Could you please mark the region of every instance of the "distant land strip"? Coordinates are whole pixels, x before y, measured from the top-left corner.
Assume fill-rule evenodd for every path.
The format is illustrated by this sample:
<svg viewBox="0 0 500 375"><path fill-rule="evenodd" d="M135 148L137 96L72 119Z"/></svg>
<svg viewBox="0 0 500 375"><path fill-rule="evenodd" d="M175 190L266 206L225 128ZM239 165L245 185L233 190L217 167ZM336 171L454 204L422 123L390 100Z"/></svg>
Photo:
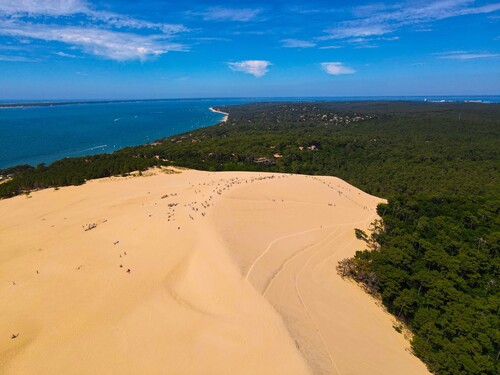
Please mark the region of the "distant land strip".
<svg viewBox="0 0 500 375"><path fill-rule="evenodd" d="M197 99L145 99L129 100L131 99L123 100L100 100L78 101L62 101L40 102L11 103L0 103L0 108L12 108L35 107L45 107L58 106L71 105L94 104L104 104L121 103L144 102L153 102L170 101L193 100L209 100L204 98Z"/></svg>

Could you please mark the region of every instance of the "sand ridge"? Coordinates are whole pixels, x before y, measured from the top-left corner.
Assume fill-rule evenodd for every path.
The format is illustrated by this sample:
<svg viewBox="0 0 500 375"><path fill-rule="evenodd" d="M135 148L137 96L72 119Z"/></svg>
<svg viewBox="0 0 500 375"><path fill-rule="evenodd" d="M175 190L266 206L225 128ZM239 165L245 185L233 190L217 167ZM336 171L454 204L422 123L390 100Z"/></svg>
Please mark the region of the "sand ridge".
<svg viewBox="0 0 500 375"><path fill-rule="evenodd" d="M339 278L335 271L336 261L353 253L360 245L353 237L353 227L366 227L375 217L375 205L380 201L336 178L275 174L233 172L215 173L185 170L174 174L155 172L146 177L113 178L91 181L83 186L44 190L0 202L0 374L86 374L93 373L148 374L397 374L425 374L425 367L407 351L408 343L393 329L390 317L356 286Z"/></svg>
<svg viewBox="0 0 500 375"><path fill-rule="evenodd" d="M354 237L354 228L367 229L372 221L377 218L375 207L382 200L367 194L337 178L330 177L291 176L291 180L281 179L274 181L272 185L261 189L246 186L231 192L215 207L215 220L223 230L226 245L239 265L245 278L267 299L282 317L296 344L314 374L428 374L425 367L417 358L410 354L409 343L392 328L393 322L390 316L357 286L342 279L337 275L335 268L338 261L353 255L355 251L363 248L363 244ZM237 212L252 213L251 217L245 214L237 216ZM224 220L233 213L233 221Z"/></svg>

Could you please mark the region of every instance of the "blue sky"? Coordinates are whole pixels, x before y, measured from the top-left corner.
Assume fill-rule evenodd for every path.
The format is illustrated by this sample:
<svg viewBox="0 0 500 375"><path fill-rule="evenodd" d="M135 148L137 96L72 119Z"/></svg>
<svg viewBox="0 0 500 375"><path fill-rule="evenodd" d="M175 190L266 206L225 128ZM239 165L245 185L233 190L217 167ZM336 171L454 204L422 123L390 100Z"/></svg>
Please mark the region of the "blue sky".
<svg viewBox="0 0 500 375"><path fill-rule="evenodd" d="M0 99L91 99L280 96L500 95L500 2L465 0L419 0L375 2L329 1L194 1L142 0L0 0Z"/></svg>

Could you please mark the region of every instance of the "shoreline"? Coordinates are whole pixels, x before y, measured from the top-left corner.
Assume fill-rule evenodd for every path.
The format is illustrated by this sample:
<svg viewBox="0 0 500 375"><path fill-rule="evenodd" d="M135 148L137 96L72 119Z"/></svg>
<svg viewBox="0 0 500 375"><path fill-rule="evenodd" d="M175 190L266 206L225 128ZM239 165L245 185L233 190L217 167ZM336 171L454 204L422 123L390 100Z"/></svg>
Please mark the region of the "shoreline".
<svg viewBox="0 0 500 375"><path fill-rule="evenodd" d="M44 163L48 165L54 162L67 158L74 158L97 155L107 154L111 154L116 151L127 147L142 146L145 144L143 138L135 143L128 143L124 145L119 145L117 148L109 149L103 152L101 145L89 146L86 150L76 149L70 152L66 152L54 158L51 155L54 154L59 154L61 150L56 150L44 159L37 159L37 161L30 161L32 155L16 157L17 162L3 165L4 160L0 160L0 170L11 168L20 165L27 164L34 167L40 163ZM52 108L60 106L79 105L107 104L116 103L123 103L127 102L132 103L132 101L103 101L99 102L83 102L47 103L49 102L41 103L7 104L0 103L0 110L7 109L17 110L35 108ZM227 122L229 114L210 107L210 111L222 114L226 116L221 120L212 121L205 123L196 129L214 126L221 122ZM189 129L179 129L170 135L168 132L157 138L167 138L181 134ZM152 102L150 101L133 101L134 103L143 102ZM89 151L89 153L79 154L83 151ZM207 110L200 106L199 110ZM101 152L92 152L94 149ZM113 123L117 122L115 118ZM14 158L9 156L10 160ZM201 116L199 121L202 121ZM152 138L156 136L151 135Z"/></svg>
<svg viewBox="0 0 500 375"><path fill-rule="evenodd" d="M125 103L138 102L186 101L227 100L249 100L257 102L290 101L348 101L400 101L442 103L471 103L494 104L500 103L500 95L430 95L421 95L413 96L331 96L279 97L229 97L171 98L130 99L102 99L50 100L10 100L4 99L0 100L0 108L19 108L38 107L68 105L95 104Z"/></svg>
<svg viewBox="0 0 500 375"><path fill-rule="evenodd" d="M209 107L209 109L211 112L218 113L225 115L225 116L222 120L222 122L227 122L229 115L229 113L218 110L212 107Z"/></svg>

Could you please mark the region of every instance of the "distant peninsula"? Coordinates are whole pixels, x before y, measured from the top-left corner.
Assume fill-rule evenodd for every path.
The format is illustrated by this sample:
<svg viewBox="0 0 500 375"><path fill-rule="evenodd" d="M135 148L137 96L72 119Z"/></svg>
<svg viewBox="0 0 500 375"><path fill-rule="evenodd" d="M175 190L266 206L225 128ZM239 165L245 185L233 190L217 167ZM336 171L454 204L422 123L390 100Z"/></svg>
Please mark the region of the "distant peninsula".
<svg viewBox="0 0 500 375"><path fill-rule="evenodd" d="M184 100L182 99L145 99L131 100L95 100L73 101L59 101L37 102L29 102L7 103L0 103L0 108L14 108L37 107L47 107L60 106L71 105L94 104L101 104L120 103L143 102L167 101Z"/></svg>

